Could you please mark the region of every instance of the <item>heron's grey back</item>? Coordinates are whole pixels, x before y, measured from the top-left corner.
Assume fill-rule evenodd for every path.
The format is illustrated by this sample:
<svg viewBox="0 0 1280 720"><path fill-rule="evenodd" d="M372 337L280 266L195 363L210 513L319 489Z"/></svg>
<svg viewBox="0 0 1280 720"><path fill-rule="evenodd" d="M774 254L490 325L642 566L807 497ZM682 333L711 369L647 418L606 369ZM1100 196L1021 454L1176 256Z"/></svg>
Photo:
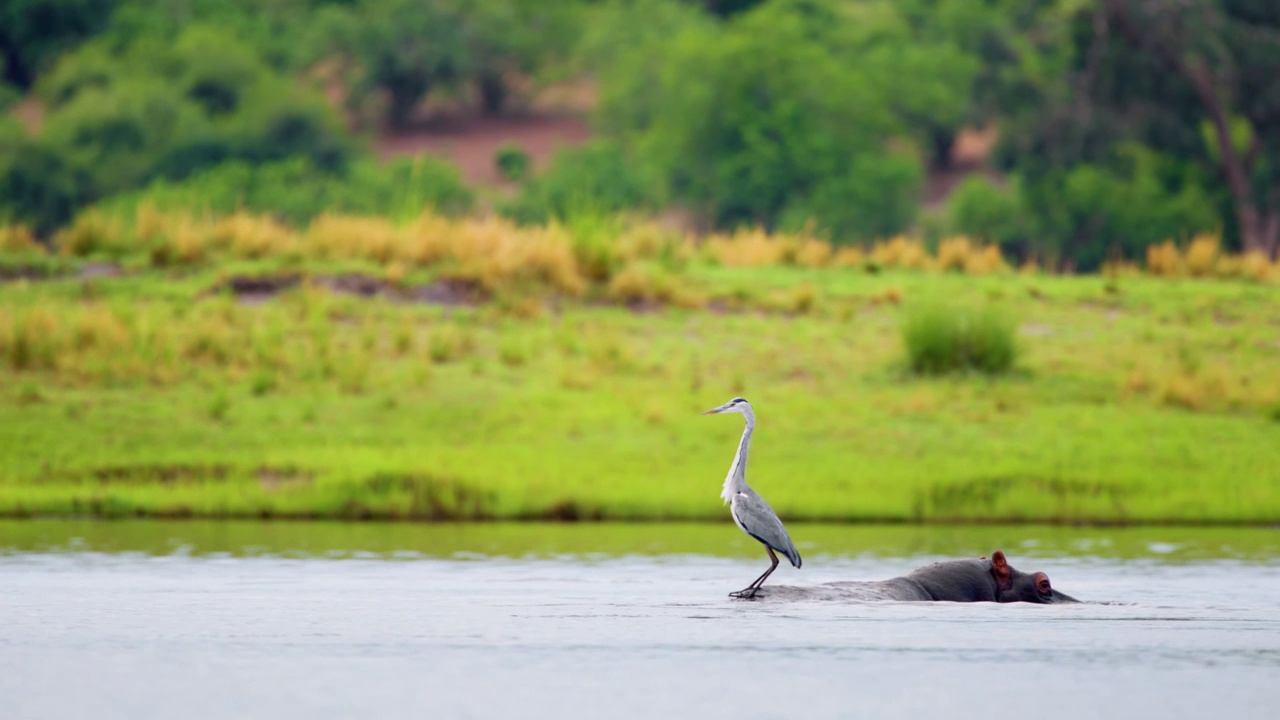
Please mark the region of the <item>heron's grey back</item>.
<svg viewBox="0 0 1280 720"><path fill-rule="evenodd" d="M731 512L735 520L744 531L772 549L785 555L794 567L801 567L801 558L778 516L763 498L749 488L734 495L731 501Z"/></svg>

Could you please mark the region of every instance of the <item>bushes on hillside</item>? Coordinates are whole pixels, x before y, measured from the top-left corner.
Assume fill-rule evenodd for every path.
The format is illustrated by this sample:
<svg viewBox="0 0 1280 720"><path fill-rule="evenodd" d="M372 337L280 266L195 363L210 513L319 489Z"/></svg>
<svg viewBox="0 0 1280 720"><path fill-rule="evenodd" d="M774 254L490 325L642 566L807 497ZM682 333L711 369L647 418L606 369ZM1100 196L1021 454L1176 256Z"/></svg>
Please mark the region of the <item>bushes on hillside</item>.
<svg viewBox="0 0 1280 720"><path fill-rule="evenodd" d="M963 104L945 98L948 82L934 74L936 63L923 63L901 49L911 32L889 5L862 12L836 2L767 2L719 23L688 19L691 10L655 0L630 5L624 4L591 35L584 53L601 64L605 83L600 112L602 126L653 169L669 196L706 214L719 226L756 225L793 228L809 223L838 240L866 239L902 231L913 222L922 175L920 153L913 137L931 111L953 117ZM930 87L913 104L901 101L902 87ZM663 28L663 34L640 28L632 45L631 29L642 21ZM963 87L952 90L962 99Z"/></svg>
<svg viewBox="0 0 1280 720"><path fill-rule="evenodd" d="M20 87L29 87L38 74L52 64L58 56L104 26L116 5L115 0L10 0L0 4L0 74L0 80L7 80Z"/></svg>
<svg viewBox="0 0 1280 720"><path fill-rule="evenodd" d="M522 224L544 223L550 220L564 221L578 215L605 215L650 205L654 199L651 185L617 145L604 141L596 141L577 148L563 150L556 155L547 171L531 179L519 195L501 207L503 214Z"/></svg>
<svg viewBox="0 0 1280 720"><path fill-rule="evenodd" d="M299 226L328 211L406 219L428 210L455 215L470 209L473 194L463 185L456 167L432 158L400 159L383 164L372 160L356 162L341 175L318 168L303 156L257 165L242 161L229 161L179 182L157 180L143 189L106 202L103 210L130 215L136 207L149 206L161 211L181 211L222 215L242 211L265 213Z"/></svg>
<svg viewBox="0 0 1280 720"><path fill-rule="evenodd" d="M62 154L41 143L31 141L19 123L11 118L0 118L0 222L20 222L29 226L42 236L46 236L72 218L88 191L88 179L67 161Z"/></svg>
<svg viewBox="0 0 1280 720"><path fill-rule="evenodd" d="M1024 186L1024 202L1037 222L1037 234L1052 251L1074 260L1080 270L1098 269L1108 257L1116 255L1134 259L1142 257L1148 245L1169 238L1187 238L1198 233L1214 230L1221 222L1215 201L1194 177L1188 177L1177 163L1138 146L1129 146L1112 166L1084 164Z"/></svg>
<svg viewBox="0 0 1280 720"><path fill-rule="evenodd" d="M1027 213L1022 205L1021 189L1017 182L1006 188L997 187L990 179L980 176L971 176L960 183L948 198L946 210L948 229L952 232L975 237L987 242L997 243L1003 248L1024 256L1030 255Z"/></svg>
<svg viewBox="0 0 1280 720"><path fill-rule="evenodd" d="M121 48L96 40L67 55L39 82L39 93L48 108L38 135L12 134L0 146L0 215L29 224L44 236L64 223L81 205L139 187L158 178L177 180L235 158L258 164L296 156L331 174L341 174L356 147L327 104L275 73L250 48L215 28L192 24L171 45L141 40Z"/></svg>

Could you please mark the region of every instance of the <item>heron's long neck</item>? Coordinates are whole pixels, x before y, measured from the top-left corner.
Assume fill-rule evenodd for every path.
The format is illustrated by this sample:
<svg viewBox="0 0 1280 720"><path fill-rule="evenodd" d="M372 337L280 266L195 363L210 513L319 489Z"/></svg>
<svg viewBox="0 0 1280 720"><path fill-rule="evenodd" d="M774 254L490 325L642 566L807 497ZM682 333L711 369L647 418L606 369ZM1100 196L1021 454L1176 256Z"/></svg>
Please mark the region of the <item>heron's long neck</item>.
<svg viewBox="0 0 1280 720"><path fill-rule="evenodd" d="M746 489L745 474L749 444L754 429L755 421L751 414L746 414L746 426L738 447L733 463L723 485L721 496L726 503L736 494Z"/></svg>

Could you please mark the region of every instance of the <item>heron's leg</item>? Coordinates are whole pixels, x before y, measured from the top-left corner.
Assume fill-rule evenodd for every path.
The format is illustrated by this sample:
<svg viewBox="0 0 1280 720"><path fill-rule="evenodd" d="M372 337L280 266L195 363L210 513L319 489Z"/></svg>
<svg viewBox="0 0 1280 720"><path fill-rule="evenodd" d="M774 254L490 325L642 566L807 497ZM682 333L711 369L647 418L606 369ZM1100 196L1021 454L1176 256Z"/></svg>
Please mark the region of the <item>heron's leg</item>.
<svg viewBox="0 0 1280 720"><path fill-rule="evenodd" d="M767 570L749 586L743 590L730 593L731 597L746 599L752 599L765 580L769 577L779 564L779 560L771 548L766 545L766 550L771 560L771 567Z"/></svg>

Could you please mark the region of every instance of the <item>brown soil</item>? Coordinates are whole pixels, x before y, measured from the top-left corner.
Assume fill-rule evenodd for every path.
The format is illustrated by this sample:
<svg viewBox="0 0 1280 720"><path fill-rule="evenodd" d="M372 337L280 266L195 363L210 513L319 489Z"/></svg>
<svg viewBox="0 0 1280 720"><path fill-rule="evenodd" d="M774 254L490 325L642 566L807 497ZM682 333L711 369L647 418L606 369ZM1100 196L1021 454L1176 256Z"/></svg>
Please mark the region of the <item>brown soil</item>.
<svg viewBox="0 0 1280 720"><path fill-rule="evenodd" d="M30 281L35 280L47 280L53 277L47 268L39 266L14 266L12 267L0 267L0 283L13 281L26 280Z"/></svg>
<svg viewBox="0 0 1280 720"><path fill-rule="evenodd" d="M81 266L77 274L78 278L84 280L119 277L123 275L123 271L119 264L109 262L91 262Z"/></svg>
<svg viewBox="0 0 1280 720"><path fill-rule="evenodd" d="M938 208L945 203L950 194L961 181L973 174L980 174L999 186L1003 186L1003 176L987 167L987 161L998 137L994 128L980 129L965 128L958 133L952 149L950 167L930 169L925 179L922 199L925 207L930 210Z"/></svg>
<svg viewBox="0 0 1280 720"><path fill-rule="evenodd" d="M488 294L477 282L455 278L444 278L428 285L400 286L375 277L353 273L351 274L312 277L312 282L333 292L368 297L379 296L401 301L446 306L475 306L488 299ZM265 276L235 276L212 289L211 293L230 291L241 303L258 304L300 284L302 277L298 275L269 275Z"/></svg>
<svg viewBox="0 0 1280 720"><path fill-rule="evenodd" d="M507 117L455 116L437 118L413 130L390 133L377 138L377 151L380 157L429 154L446 158L459 167L466 182L470 184L504 187L508 184L495 167L495 155L499 147L508 143L516 145L529 155L535 171L545 168L557 149L583 144L592 137L591 127L584 115L559 111Z"/></svg>
<svg viewBox="0 0 1280 720"><path fill-rule="evenodd" d="M221 287L215 288L213 292L228 290L240 301L247 304L257 304L265 301L284 291L297 285L300 281L300 277L296 275L284 275L280 276L235 276L226 281Z"/></svg>

